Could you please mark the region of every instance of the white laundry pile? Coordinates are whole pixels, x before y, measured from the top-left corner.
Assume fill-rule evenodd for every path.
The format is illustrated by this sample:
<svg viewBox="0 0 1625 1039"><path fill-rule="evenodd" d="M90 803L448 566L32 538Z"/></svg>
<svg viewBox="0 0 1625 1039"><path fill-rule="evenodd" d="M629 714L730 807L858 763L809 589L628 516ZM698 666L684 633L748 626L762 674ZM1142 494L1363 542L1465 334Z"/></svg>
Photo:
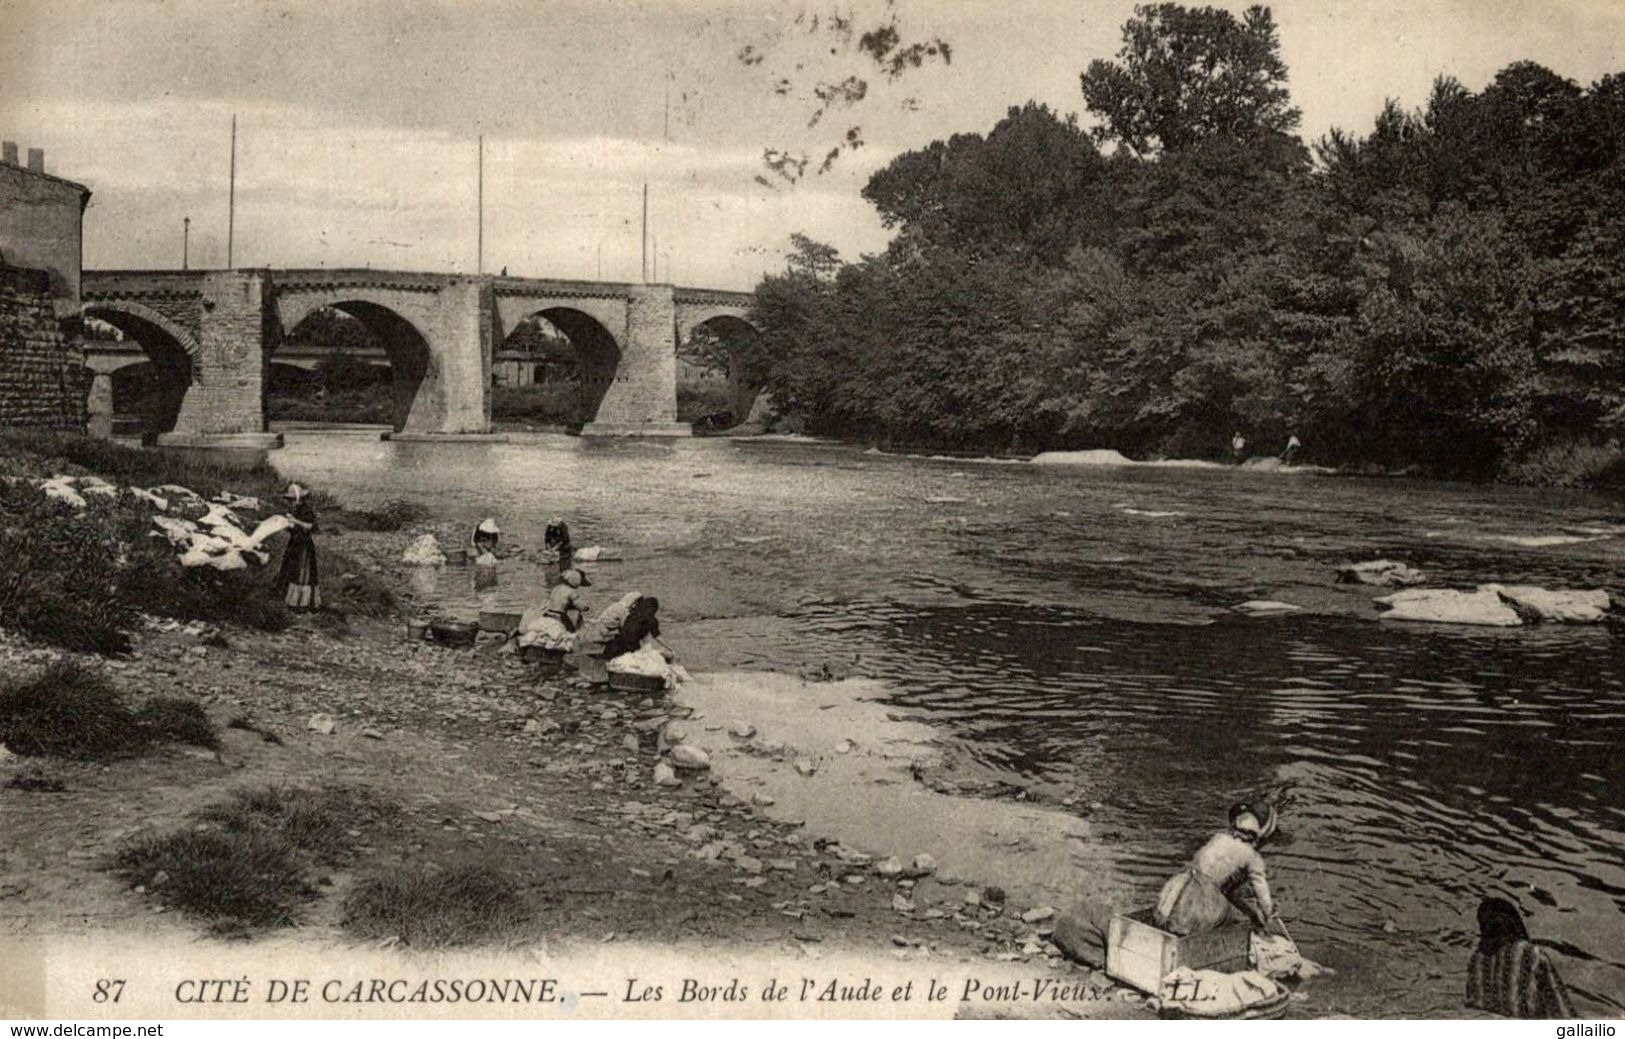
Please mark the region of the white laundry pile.
<svg viewBox="0 0 1625 1039"><path fill-rule="evenodd" d="M651 645L617 657L607 663L606 667L609 672L661 679L670 690L689 678L683 669L667 661L660 649Z"/></svg>
<svg viewBox="0 0 1625 1039"><path fill-rule="evenodd" d="M427 533L413 541L402 555L401 562L408 565L423 566L443 566L448 561L433 533Z"/></svg>

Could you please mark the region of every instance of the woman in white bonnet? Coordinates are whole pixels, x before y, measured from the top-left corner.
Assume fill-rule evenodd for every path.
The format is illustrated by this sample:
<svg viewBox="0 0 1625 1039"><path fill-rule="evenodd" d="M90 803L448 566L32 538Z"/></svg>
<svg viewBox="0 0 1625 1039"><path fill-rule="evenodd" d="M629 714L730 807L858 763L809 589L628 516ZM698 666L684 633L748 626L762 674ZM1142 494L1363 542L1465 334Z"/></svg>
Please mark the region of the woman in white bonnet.
<svg viewBox="0 0 1625 1039"><path fill-rule="evenodd" d="M277 583L278 593L290 609L315 611L321 608L318 566L313 534L318 528L316 514L302 485L295 482L289 485L283 497L293 504L288 514L290 535L284 552Z"/></svg>

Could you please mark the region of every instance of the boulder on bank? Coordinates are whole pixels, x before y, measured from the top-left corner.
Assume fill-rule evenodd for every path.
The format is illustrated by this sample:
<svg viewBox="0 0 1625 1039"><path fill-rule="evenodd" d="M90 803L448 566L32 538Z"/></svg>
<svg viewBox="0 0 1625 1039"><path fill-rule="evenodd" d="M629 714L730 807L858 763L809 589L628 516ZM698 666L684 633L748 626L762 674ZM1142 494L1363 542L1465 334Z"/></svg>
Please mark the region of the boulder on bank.
<svg viewBox="0 0 1625 1039"><path fill-rule="evenodd" d="M1355 583L1385 587L1405 587L1423 583L1426 579L1422 573L1401 562L1384 559L1380 559L1338 567L1337 571L1339 583Z"/></svg>
<svg viewBox="0 0 1625 1039"><path fill-rule="evenodd" d="M1446 589L1412 589L1376 599L1378 610L1384 610L1383 619L1465 625L1511 627L1522 625L1522 617L1502 599L1494 586L1483 586L1473 591Z"/></svg>

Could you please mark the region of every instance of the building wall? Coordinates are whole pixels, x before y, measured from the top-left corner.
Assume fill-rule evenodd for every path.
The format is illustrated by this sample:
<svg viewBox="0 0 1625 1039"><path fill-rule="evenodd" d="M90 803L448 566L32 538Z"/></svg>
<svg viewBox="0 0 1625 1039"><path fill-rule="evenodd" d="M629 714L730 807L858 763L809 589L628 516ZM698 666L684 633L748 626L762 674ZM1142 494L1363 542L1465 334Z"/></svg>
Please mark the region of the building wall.
<svg viewBox="0 0 1625 1039"><path fill-rule="evenodd" d="M16 146L8 144L0 161L0 251L6 264L46 271L49 281L49 290L58 319L77 319L80 300L83 210L91 192L83 186L43 173L43 156L36 151L30 154L31 163L42 168L33 170L16 164Z"/></svg>
<svg viewBox="0 0 1625 1039"><path fill-rule="evenodd" d="M64 335L53 301L51 272L0 265L0 425L83 431L86 423L87 372L79 342Z"/></svg>

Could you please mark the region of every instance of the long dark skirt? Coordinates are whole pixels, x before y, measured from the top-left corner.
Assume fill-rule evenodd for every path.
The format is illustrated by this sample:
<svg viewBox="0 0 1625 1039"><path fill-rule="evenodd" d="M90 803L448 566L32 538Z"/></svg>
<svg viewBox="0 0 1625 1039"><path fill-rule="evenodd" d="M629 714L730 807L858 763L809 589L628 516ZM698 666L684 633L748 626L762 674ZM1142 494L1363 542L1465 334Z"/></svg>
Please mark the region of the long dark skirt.
<svg viewBox="0 0 1625 1039"><path fill-rule="evenodd" d="M313 537L307 532L297 530L291 534L283 556L277 585L287 606L294 609L315 610L321 607L317 558Z"/></svg>

